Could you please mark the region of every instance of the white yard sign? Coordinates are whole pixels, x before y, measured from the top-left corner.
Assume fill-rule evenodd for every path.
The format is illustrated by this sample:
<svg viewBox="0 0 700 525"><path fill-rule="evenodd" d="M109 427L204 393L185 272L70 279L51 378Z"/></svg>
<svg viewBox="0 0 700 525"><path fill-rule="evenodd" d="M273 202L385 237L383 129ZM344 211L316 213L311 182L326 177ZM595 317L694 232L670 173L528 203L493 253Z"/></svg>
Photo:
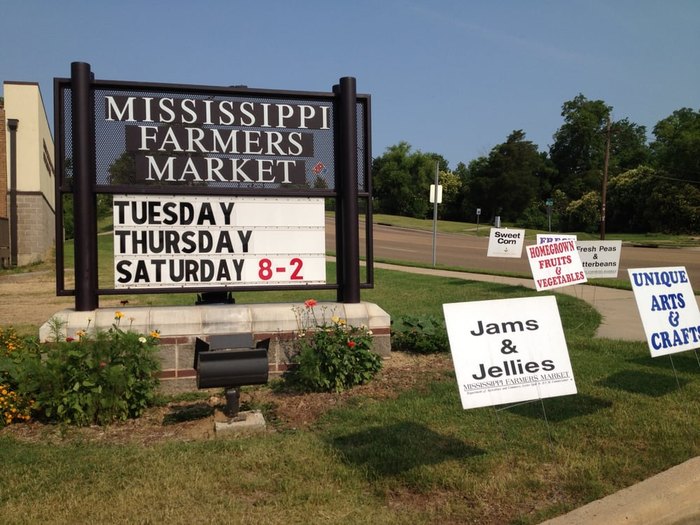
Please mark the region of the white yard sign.
<svg viewBox="0 0 700 525"><path fill-rule="evenodd" d="M652 357L680 352L700 347L700 311L685 267L667 267L661 268L628 269L630 279Z"/></svg>
<svg viewBox="0 0 700 525"><path fill-rule="evenodd" d="M522 250L525 236L525 230L519 229L491 228L487 256L492 257L520 258L522 254Z"/></svg>
<svg viewBox="0 0 700 525"><path fill-rule="evenodd" d="M553 242L527 246L526 250L536 288L539 291L561 287L586 282L587 280L574 240L563 240Z"/></svg>
<svg viewBox="0 0 700 525"><path fill-rule="evenodd" d="M115 195L113 199L115 288L193 288L241 285L296 285L325 283L325 229L324 198L243 197L152 195Z"/></svg>
<svg viewBox="0 0 700 525"><path fill-rule="evenodd" d="M554 242L558 242L564 240L570 240L577 241L577 235L571 234L554 234L550 233L548 234L537 234L536 236L537 244L549 243Z"/></svg>
<svg viewBox="0 0 700 525"><path fill-rule="evenodd" d="M467 409L572 394L576 394L576 387L555 296L536 297L444 304L443 308L458 385L463 408Z"/></svg>
<svg viewBox="0 0 700 525"><path fill-rule="evenodd" d="M576 244L583 268L587 278L617 278L622 244L621 240L605 241L577 241Z"/></svg>

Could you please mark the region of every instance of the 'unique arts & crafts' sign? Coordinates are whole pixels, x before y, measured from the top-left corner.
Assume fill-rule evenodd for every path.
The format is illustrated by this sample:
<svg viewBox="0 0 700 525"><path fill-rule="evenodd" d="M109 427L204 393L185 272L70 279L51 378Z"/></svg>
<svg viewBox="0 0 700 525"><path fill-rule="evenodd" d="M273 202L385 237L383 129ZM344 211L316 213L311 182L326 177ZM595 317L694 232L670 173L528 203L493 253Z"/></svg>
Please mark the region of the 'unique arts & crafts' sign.
<svg viewBox="0 0 700 525"><path fill-rule="evenodd" d="M652 357L680 352L700 347L700 311L685 267L664 267L660 268L628 269L630 279Z"/></svg>

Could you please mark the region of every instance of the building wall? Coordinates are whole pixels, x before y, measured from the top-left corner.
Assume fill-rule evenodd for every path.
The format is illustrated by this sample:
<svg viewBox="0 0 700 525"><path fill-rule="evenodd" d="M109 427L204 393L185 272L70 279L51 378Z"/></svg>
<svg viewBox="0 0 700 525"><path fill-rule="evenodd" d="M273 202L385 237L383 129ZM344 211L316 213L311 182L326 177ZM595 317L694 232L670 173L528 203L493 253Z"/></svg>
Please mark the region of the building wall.
<svg viewBox="0 0 700 525"><path fill-rule="evenodd" d="M49 204L41 192L20 192L17 200L18 208L18 255L17 264L21 266L48 259L52 256L54 244L55 211Z"/></svg>
<svg viewBox="0 0 700 525"><path fill-rule="evenodd" d="M13 212L9 203L12 190L16 190L17 200L17 210L16 214L17 226L17 265L24 265L49 258L54 247L55 203L55 178L54 143L39 86L35 83L13 82L5 81L3 85L4 109L3 127L5 131L5 144L0 146L4 155L3 163L6 176L5 184L0 183L7 193L7 197L1 200L5 203L8 218L12 221ZM12 188L12 176L10 166L11 136L7 126L8 119L18 119L18 125L16 133L17 171L16 188Z"/></svg>

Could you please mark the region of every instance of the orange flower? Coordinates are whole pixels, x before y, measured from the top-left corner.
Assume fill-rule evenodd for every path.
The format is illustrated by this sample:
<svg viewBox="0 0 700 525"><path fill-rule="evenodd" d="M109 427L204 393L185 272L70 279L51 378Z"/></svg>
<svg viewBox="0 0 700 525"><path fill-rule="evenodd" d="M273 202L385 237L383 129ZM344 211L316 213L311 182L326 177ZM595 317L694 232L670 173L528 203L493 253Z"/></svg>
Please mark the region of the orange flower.
<svg viewBox="0 0 700 525"><path fill-rule="evenodd" d="M317 301L314 299L309 299L305 301L304 304L306 308L312 308L317 305Z"/></svg>

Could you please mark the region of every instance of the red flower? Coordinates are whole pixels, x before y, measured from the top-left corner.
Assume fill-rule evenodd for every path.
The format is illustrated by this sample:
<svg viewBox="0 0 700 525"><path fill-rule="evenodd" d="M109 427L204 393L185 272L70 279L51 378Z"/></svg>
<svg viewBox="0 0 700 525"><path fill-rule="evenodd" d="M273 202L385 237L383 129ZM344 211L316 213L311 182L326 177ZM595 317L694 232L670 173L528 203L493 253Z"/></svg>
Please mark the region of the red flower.
<svg viewBox="0 0 700 525"><path fill-rule="evenodd" d="M356 343L354 341L350 340L347 342L347 346L350 348L354 348L356 345Z"/></svg>
<svg viewBox="0 0 700 525"><path fill-rule="evenodd" d="M107 363L105 361L101 361L99 364L99 368L103 368L106 367Z"/></svg>
<svg viewBox="0 0 700 525"><path fill-rule="evenodd" d="M72 337L66 337L66 341L69 342L73 342L75 339Z"/></svg>
<svg viewBox="0 0 700 525"><path fill-rule="evenodd" d="M314 299L309 299L304 302L305 307L310 308L312 308L317 305L317 301Z"/></svg>

